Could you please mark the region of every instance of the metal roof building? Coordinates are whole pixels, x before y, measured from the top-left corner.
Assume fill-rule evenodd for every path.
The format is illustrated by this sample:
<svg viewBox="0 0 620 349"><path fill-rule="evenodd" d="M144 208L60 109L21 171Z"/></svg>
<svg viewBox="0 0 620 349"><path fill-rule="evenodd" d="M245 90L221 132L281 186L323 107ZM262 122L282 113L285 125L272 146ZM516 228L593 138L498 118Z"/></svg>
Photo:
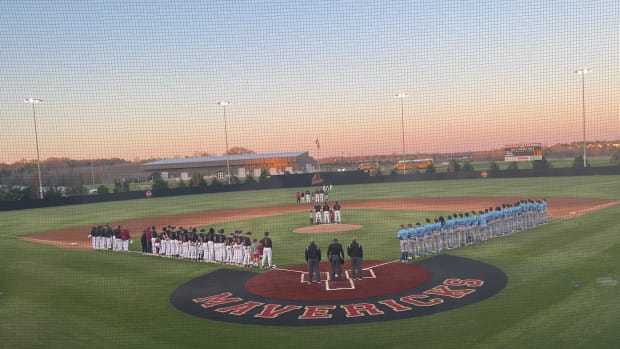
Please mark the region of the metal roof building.
<svg viewBox="0 0 620 349"><path fill-rule="evenodd" d="M230 167L231 176L242 178L252 175L257 178L264 168L271 175L276 175L288 173L297 173L314 172L318 162L309 156L308 152L283 152L281 153L253 154L244 154L224 156L181 158L165 159L147 163L141 165L146 172L160 172L163 179L165 180L178 178L184 180L191 178L194 174L199 174L205 177L214 177L220 179L226 178L227 168L227 162Z"/></svg>

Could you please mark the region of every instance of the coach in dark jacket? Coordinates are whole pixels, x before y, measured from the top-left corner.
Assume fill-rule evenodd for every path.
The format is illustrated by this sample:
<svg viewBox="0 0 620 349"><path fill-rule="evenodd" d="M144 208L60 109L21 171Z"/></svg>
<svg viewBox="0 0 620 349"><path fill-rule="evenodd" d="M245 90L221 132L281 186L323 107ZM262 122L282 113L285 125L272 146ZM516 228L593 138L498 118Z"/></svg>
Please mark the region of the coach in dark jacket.
<svg viewBox="0 0 620 349"><path fill-rule="evenodd" d="M320 274L320 269L321 251L319 247L315 243L315 241L311 240L305 251L305 259L308 265L308 279L307 283L310 284L313 282L313 273L315 277L315 283L321 283Z"/></svg>
<svg viewBox="0 0 620 349"><path fill-rule="evenodd" d="M355 237L350 244L347 249L347 253L351 260L351 265L352 279L362 280L363 277L362 272L362 268L363 250L361 245L357 242Z"/></svg>

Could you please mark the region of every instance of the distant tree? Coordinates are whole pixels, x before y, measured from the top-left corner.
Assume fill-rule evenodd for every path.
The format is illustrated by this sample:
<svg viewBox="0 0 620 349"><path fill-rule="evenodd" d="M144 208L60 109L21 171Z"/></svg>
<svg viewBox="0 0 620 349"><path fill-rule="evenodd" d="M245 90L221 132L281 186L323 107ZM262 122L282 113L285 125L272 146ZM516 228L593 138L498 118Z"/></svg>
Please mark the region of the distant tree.
<svg viewBox="0 0 620 349"><path fill-rule="evenodd" d="M583 155L578 155L574 160L572 164L572 168L583 168L583 164L584 160ZM589 163L586 158L586 167L591 167L590 163Z"/></svg>
<svg viewBox="0 0 620 349"><path fill-rule="evenodd" d="M229 149L227 153L229 155L251 154L255 154L255 152L249 149L243 147L239 147L237 146Z"/></svg>
<svg viewBox="0 0 620 349"><path fill-rule="evenodd" d="M210 184L213 187L219 187L223 186L223 183L216 178L213 178Z"/></svg>
<svg viewBox="0 0 620 349"><path fill-rule="evenodd" d="M470 161L465 161L461 169L462 172L472 172L474 171L474 167L472 165Z"/></svg>
<svg viewBox="0 0 620 349"><path fill-rule="evenodd" d="M620 166L620 149L617 149L611 154L609 162L611 166Z"/></svg>
<svg viewBox="0 0 620 349"><path fill-rule="evenodd" d="M495 161L491 161L488 166L488 170L491 171L499 171L499 167L497 163Z"/></svg>
<svg viewBox="0 0 620 349"><path fill-rule="evenodd" d="M449 161L448 168L448 172L452 172L450 173L456 172L460 172L461 170L461 166L458 162L457 160L453 159Z"/></svg>
<svg viewBox="0 0 620 349"><path fill-rule="evenodd" d="M515 171L519 169L518 164L518 162L514 161L512 162L510 162L507 168L508 171Z"/></svg>
<svg viewBox="0 0 620 349"><path fill-rule="evenodd" d="M127 192L129 191L129 187L130 181L125 178L121 178L123 179L115 179L114 181L114 185L113 192L116 193L123 192Z"/></svg>
<svg viewBox="0 0 620 349"><path fill-rule="evenodd" d="M169 187L168 186L168 182L164 181L161 177L157 177L153 180L152 189L153 193L160 193L168 191Z"/></svg>
<svg viewBox="0 0 620 349"><path fill-rule="evenodd" d="M259 180L261 183L265 181L267 177L267 169L263 169L265 168L261 169L261 174L260 172Z"/></svg>
<svg viewBox="0 0 620 349"><path fill-rule="evenodd" d="M119 179L115 179L114 181L114 185L113 192L116 193L121 192L122 188L122 185L120 180Z"/></svg>
<svg viewBox="0 0 620 349"><path fill-rule="evenodd" d="M68 194L71 195L83 195L87 194L88 189L83 185L75 185L71 187L70 186Z"/></svg>
<svg viewBox="0 0 620 349"><path fill-rule="evenodd" d="M394 168L393 167L390 171L390 176L397 176L398 174L398 170Z"/></svg>
<svg viewBox="0 0 620 349"><path fill-rule="evenodd" d="M425 173L428 174L434 174L436 173L436 169L434 165L432 164L431 164L426 168Z"/></svg>
<svg viewBox="0 0 620 349"><path fill-rule="evenodd" d="M187 188L187 184L181 179L178 183L177 188L178 188L182 189Z"/></svg>
<svg viewBox="0 0 620 349"><path fill-rule="evenodd" d="M28 188L12 187L8 189L4 189L0 190L0 201L16 201L20 200L27 199L30 197L30 189Z"/></svg>
<svg viewBox="0 0 620 349"><path fill-rule="evenodd" d="M108 194L109 192L109 188L106 186L102 184L97 187L97 193L102 194Z"/></svg>
<svg viewBox="0 0 620 349"><path fill-rule="evenodd" d="M191 180L190 178L189 185L191 187L195 187L204 188L208 185L207 184L204 178L200 173L195 173L197 174L193 174Z"/></svg>
<svg viewBox="0 0 620 349"><path fill-rule="evenodd" d="M58 190L54 187L50 187L45 193L44 191L44 198L47 199L54 199L62 197L62 192Z"/></svg>
<svg viewBox="0 0 620 349"><path fill-rule="evenodd" d="M532 168L534 169L538 169L538 170L551 168L551 164L550 163L546 158L544 155L542 158L542 160L536 160L532 162Z"/></svg>
<svg viewBox="0 0 620 349"><path fill-rule="evenodd" d="M192 154L193 157L210 157L214 155L212 154L207 152L201 151L202 152L197 151Z"/></svg>
<svg viewBox="0 0 620 349"><path fill-rule="evenodd" d="M245 183L247 184L251 184L256 183L256 179L250 174L251 175L246 176Z"/></svg>

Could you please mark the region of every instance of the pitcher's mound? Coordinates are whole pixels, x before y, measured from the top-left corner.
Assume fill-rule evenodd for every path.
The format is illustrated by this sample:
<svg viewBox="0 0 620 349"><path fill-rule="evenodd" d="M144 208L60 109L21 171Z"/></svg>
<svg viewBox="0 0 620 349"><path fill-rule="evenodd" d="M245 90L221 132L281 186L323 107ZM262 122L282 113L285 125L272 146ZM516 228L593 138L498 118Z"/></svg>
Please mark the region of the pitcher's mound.
<svg viewBox="0 0 620 349"><path fill-rule="evenodd" d="M297 233L325 233L342 232L356 230L364 227L360 225L346 224L316 224L318 225L313 225L305 227L295 229L294 232Z"/></svg>

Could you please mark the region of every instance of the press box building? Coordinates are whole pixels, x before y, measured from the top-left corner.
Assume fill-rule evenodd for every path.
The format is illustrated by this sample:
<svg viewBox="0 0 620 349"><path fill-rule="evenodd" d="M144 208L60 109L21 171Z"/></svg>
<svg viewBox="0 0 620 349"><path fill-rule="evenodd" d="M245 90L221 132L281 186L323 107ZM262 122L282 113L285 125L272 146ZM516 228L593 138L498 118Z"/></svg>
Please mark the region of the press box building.
<svg viewBox="0 0 620 349"><path fill-rule="evenodd" d="M317 161L309 156L308 152L284 152L282 153L254 154L246 154L221 156L165 159L147 163L141 165L146 172L152 173L159 172L163 180L177 179L188 180L195 174L199 174L205 177L212 177L225 180L227 172L227 161L230 168L230 175L244 178L250 176L259 177L264 168L269 175L281 175L287 173L305 173L314 172L317 166Z"/></svg>

